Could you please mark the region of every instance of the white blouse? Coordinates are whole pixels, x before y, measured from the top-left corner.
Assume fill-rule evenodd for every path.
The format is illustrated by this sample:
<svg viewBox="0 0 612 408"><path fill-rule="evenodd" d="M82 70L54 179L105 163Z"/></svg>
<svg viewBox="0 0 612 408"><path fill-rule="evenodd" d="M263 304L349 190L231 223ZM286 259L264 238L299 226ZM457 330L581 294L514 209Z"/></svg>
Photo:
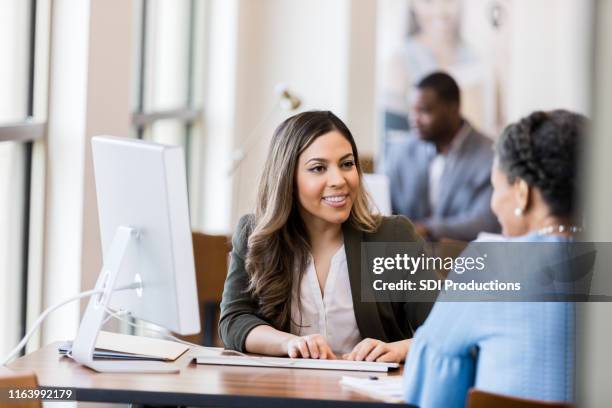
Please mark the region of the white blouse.
<svg viewBox="0 0 612 408"><path fill-rule="evenodd" d="M357 343L362 340L355 318L344 244L331 259L329 271L322 296L316 273L312 256L311 256L306 270L302 277L299 296L301 303L298 309L298 300L297 277L294 281L291 308L292 319L291 324L291 333L300 336L315 334L320 334L326 339L333 352L339 357L343 354L351 351Z"/></svg>

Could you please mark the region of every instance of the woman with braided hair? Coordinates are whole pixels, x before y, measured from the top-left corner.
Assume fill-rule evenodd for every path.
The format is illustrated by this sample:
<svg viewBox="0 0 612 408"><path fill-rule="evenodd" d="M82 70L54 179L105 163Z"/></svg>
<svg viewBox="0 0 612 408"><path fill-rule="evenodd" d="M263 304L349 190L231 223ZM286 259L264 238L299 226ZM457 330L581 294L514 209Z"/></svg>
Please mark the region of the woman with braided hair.
<svg viewBox="0 0 612 408"><path fill-rule="evenodd" d="M568 402L574 400L575 320L574 304L566 302L444 302L439 298L425 323L418 329L406 360L405 377L405 401L422 407L464 407L469 388L528 399ZM580 231L577 214L578 160L588 121L584 116L563 110L535 112L506 128L498 141L491 179L493 186L491 206L500 223L507 242L562 243L572 242L574 234ZM530 263L529 271L540 271L545 266L561 264L565 259L547 257L542 250Z"/></svg>

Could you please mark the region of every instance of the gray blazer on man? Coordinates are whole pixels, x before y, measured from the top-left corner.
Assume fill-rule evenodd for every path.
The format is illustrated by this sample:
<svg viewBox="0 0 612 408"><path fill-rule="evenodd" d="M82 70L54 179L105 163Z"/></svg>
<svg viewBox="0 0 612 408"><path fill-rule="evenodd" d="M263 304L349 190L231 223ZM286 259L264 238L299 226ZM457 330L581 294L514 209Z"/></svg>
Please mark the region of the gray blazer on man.
<svg viewBox="0 0 612 408"><path fill-rule="evenodd" d="M449 152L440 182L439 194L436 207L432 210L429 203L429 166L436 153L434 145L419 139L417 135L411 132L406 136L389 142L386 149L385 171L390 180L393 213L405 215L415 222L425 223L435 238L443 237L469 241L475 239L480 231L499 232L499 225L490 208L492 189L490 181L491 168L493 157L492 142L486 137L470 127L465 139L457 150Z"/></svg>

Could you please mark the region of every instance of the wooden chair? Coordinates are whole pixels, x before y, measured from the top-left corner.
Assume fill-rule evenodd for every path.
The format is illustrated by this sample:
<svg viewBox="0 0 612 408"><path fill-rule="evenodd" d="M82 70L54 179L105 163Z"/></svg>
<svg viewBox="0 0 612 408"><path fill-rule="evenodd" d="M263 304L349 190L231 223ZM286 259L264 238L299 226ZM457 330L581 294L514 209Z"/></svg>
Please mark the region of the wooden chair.
<svg viewBox="0 0 612 408"><path fill-rule="evenodd" d="M363 173L374 173L374 160L373 156L364 154L362 156L360 153L360 162Z"/></svg>
<svg viewBox="0 0 612 408"><path fill-rule="evenodd" d="M475 389L469 391L466 408L487 408L491 407L500 408L572 408L574 405L564 402L554 402L534 400L520 398L500 395Z"/></svg>
<svg viewBox="0 0 612 408"><path fill-rule="evenodd" d="M38 384L37 379L35 374L31 372L22 372L14 371L4 367L0 366L0 393L2 396L3 401L0 401L0 406L14 408L38 408L42 406L40 400L28 400L24 399L19 401L9 402L4 398L8 397L8 389L28 389L37 388Z"/></svg>
<svg viewBox="0 0 612 408"><path fill-rule="evenodd" d="M223 346L217 334L219 308L228 267L228 256L231 249L231 241L226 235L210 235L193 231L192 236L198 293L201 317L202 330L200 335L184 337L186 340L207 346Z"/></svg>

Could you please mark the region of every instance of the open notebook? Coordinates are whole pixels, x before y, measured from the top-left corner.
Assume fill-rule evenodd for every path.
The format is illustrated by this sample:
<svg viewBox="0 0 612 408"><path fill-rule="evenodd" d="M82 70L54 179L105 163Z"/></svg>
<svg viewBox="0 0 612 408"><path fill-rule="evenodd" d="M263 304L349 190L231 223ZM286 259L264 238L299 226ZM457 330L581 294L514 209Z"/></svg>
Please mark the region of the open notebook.
<svg viewBox="0 0 612 408"><path fill-rule="evenodd" d="M360 361L334 360L302 359L298 359L275 357L245 356L234 355L226 353L210 353L197 356L195 361L199 364L220 365L253 366L254 367L291 368L316 369L356 371L386 372L390 370L399 368L399 364L395 363L368 362Z"/></svg>
<svg viewBox="0 0 612 408"><path fill-rule="evenodd" d="M167 361L174 361L188 350L188 346L176 342L146 337L129 335L100 331L96 343L96 349L94 353L94 358L111 359L140 360ZM59 351L62 354L67 354L70 350L72 345L71 341L60 344Z"/></svg>

